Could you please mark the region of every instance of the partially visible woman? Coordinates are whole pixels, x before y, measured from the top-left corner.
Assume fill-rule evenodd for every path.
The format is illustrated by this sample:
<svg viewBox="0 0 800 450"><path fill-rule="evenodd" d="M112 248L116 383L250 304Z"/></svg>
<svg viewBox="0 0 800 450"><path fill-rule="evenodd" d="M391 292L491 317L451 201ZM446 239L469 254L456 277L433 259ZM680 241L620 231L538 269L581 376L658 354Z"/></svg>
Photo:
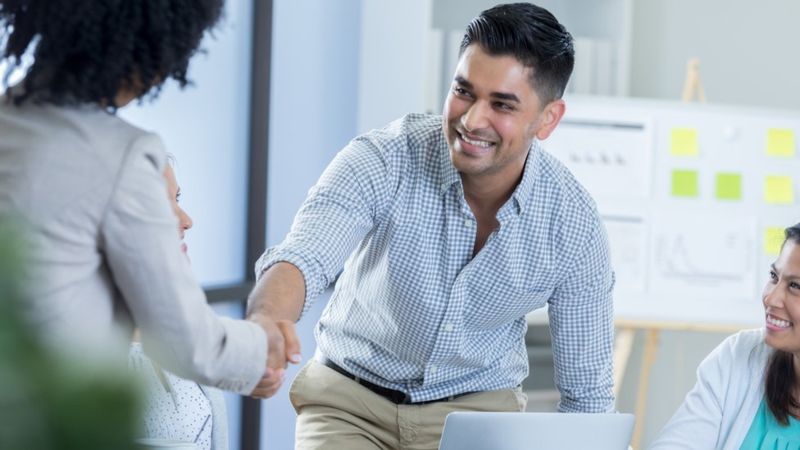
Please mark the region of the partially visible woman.
<svg viewBox="0 0 800 450"><path fill-rule="evenodd" d="M135 340L131 345L129 356L129 365L144 379L145 395L143 422L144 437L194 443L200 450L228 450L227 417L224 398L218 390L179 377L165 370L145 354L140 343ZM178 233L182 241L187 231L194 225L192 219L179 203L181 191L171 164L168 164L164 172L168 198L172 209L178 220ZM181 243L181 248L185 255L188 249L185 243Z"/></svg>
<svg viewBox="0 0 800 450"><path fill-rule="evenodd" d="M785 240L778 258L769 269L769 279L763 291L762 300L765 312L765 328L743 331L728 338L703 361L698 369L696 385L654 443L651 449L727 449L800 450L800 224L785 229Z"/></svg>
<svg viewBox="0 0 800 450"><path fill-rule="evenodd" d="M0 0L0 56L16 66L26 51L32 51L34 61L21 84L9 88L0 102L0 215L20 216L29 226L31 317L52 344L78 355L96 353L98 345L114 341L115 352L124 362L133 326L139 327L144 348L160 365L183 377L236 392L271 396L280 385L284 367L267 368L267 339L263 325L218 317L207 304L204 293L193 276L175 233L176 219L165 196L163 173L167 166L165 150L159 137L126 123L114 113L134 100L156 97L164 81L171 78L186 86L187 67L206 30L218 22L223 0L100 1L76 0ZM271 338L284 339L270 324Z"/></svg>

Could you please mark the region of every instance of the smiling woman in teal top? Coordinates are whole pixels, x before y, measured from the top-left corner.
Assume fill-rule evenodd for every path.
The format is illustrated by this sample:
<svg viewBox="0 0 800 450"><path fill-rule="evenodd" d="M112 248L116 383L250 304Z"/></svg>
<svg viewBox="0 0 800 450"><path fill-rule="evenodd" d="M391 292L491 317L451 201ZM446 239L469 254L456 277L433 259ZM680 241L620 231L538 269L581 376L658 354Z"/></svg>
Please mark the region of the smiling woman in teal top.
<svg viewBox="0 0 800 450"><path fill-rule="evenodd" d="M800 450L800 350L800 223L784 230L786 237L777 260L769 266L769 277L762 293L765 326L760 329L743 331L728 338L703 361L698 369L696 384L650 449L789 450Z"/></svg>

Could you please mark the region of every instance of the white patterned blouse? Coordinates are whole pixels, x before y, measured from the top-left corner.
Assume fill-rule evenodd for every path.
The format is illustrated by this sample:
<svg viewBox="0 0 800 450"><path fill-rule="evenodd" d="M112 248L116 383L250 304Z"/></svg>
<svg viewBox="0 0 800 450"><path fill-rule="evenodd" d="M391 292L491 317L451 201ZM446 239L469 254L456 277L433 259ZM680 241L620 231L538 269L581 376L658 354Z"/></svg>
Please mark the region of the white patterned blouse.
<svg viewBox="0 0 800 450"><path fill-rule="evenodd" d="M129 366L143 377L146 391L144 415L144 437L176 440L195 443L200 450L228 450L225 404L221 393L217 390L177 376L164 370L146 356L140 343L134 342L130 346L129 359Z"/></svg>

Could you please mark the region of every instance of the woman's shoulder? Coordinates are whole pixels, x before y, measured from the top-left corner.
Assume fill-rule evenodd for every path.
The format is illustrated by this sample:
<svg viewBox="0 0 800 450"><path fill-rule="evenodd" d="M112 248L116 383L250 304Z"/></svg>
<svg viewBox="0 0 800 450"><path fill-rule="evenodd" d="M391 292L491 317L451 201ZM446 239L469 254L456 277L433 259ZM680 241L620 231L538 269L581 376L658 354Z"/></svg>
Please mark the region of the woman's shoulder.
<svg viewBox="0 0 800 450"><path fill-rule="evenodd" d="M711 353L707 359L719 361L724 363L746 365L757 368L761 368L768 357L771 349L764 343L764 329L763 328L743 330L728 337Z"/></svg>
<svg viewBox="0 0 800 450"><path fill-rule="evenodd" d="M69 115L78 126L84 129L84 135L96 145L107 150L114 149L123 156L141 148L151 151L164 152L163 143L159 135L135 125L121 117L96 107L86 106L63 110L62 114Z"/></svg>
<svg viewBox="0 0 800 450"><path fill-rule="evenodd" d="M749 329L740 331L726 338L722 345L724 345L735 351L748 350L762 348L766 349L767 347L764 341L764 328Z"/></svg>
<svg viewBox="0 0 800 450"><path fill-rule="evenodd" d="M79 105L57 105L37 103L30 101L17 105L4 98L0 103L0 127L4 134L12 136L16 134L25 139L27 153L48 152L55 147L59 148L59 154L72 159L83 159L91 161L104 161L106 166L123 159L138 142L143 141L153 146L163 147L158 136L129 122L115 114L111 113L96 105L85 104Z"/></svg>

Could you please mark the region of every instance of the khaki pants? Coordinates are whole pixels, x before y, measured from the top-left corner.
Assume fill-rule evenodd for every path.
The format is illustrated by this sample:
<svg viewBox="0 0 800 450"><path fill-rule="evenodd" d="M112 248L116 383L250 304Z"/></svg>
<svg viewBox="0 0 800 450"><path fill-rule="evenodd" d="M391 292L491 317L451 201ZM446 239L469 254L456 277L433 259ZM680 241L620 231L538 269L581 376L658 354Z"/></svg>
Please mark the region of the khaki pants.
<svg viewBox="0 0 800 450"><path fill-rule="evenodd" d="M397 405L333 370L313 360L299 372L290 389L290 399L298 415L296 429L296 450L324 450L437 450L445 418L448 413L455 411L497 411L518 412L526 410L527 397L519 389L484 392L461 396L453 400L419 405Z"/></svg>

